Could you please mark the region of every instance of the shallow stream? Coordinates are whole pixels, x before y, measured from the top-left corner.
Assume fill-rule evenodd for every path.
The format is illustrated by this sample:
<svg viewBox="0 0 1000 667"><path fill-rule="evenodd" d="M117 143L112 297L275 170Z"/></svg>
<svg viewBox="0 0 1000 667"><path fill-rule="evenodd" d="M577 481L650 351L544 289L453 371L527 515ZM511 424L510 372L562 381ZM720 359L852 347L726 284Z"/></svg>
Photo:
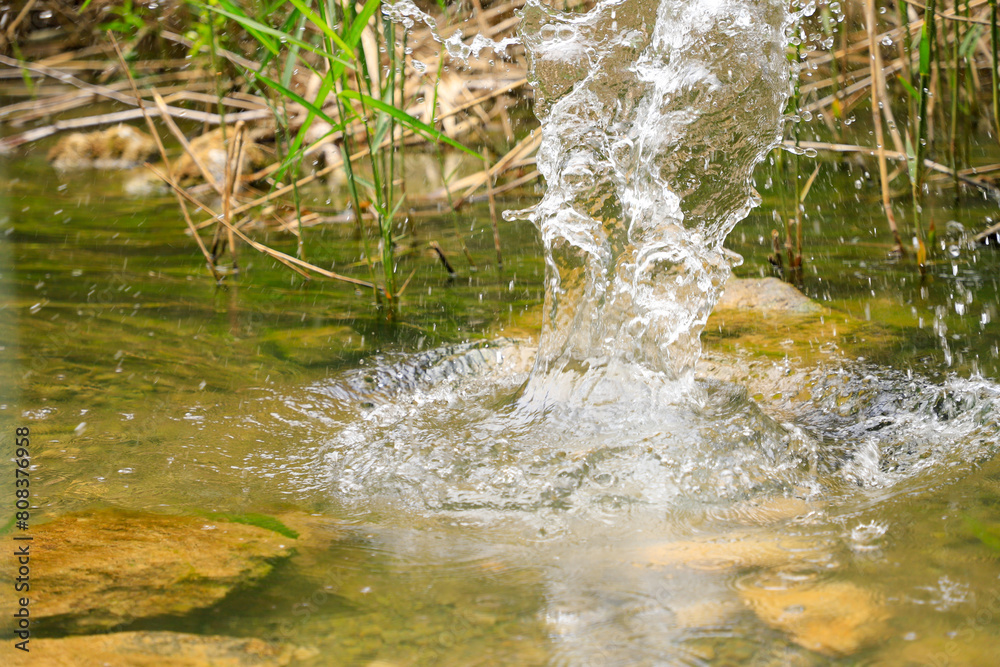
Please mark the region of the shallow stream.
<svg viewBox="0 0 1000 667"><path fill-rule="evenodd" d="M36 155L0 163L0 422L5 433L28 424L33 434L34 521L105 507L166 513L290 516L310 527L292 555L254 587L198 612L137 620L125 629L256 637L305 648L296 661L306 665L993 665L1000 644L1000 257L994 248L965 244L963 233L997 215L993 202L952 207L946 192L931 199L928 213L944 223L942 247L922 280L910 262L889 261L876 184L853 163L825 162L808 204L804 290L822 309L806 315L723 311L708 319L702 339L706 354L695 372L697 336L664 357L624 344L635 322L617 312L611 327L581 337L559 328L567 312L576 317L594 304L571 301L592 291L605 275L566 252L549 263L568 286L558 304L545 303L546 206L557 215L592 195L563 189L529 215L543 228L515 219L500 226L506 266L492 265L492 230L482 207L460 216L420 219L404 236L400 275L417 271L390 321L370 305L370 295L323 283L306 284L265 259L244 250L243 277L226 288L215 288L185 234L172 198L125 195L120 174L56 174ZM746 278L769 274L770 212L778 198L767 161L752 174L765 204L740 223L746 192L720 203L735 226L726 246L747 259L733 271ZM350 225L307 229L313 262L362 275L359 244ZM662 266L653 273L661 282L678 275L663 240L676 231L649 228L655 253L610 241L612 272L635 272L635 256ZM652 312L630 343L676 336L649 278L647 293L629 294ZM713 302L729 270L727 252L699 258L708 277L696 282ZM690 212L636 195L598 215L611 231L613 217L649 203L652 217ZM457 259L458 277L450 278L425 248L433 240L460 259L460 233L477 265ZM600 307L622 307L624 296L608 292ZM541 328L543 361L532 375ZM58 625L39 628L42 637L62 635Z"/></svg>
<svg viewBox="0 0 1000 667"><path fill-rule="evenodd" d="M34 432L37 520L104 507L173 513L214 512L314 515L334 539L304 546L260 585L197 614L136 623L134 627L276 639L318 650L306 664L610 664L956 664L990 664L1000 635L996 505L1000 496L997 417L997 255L991 248L968 248L936 262L923 288L911 268L887 261L872 186L855 196L858 171L830 169L813 215L834 232L808 238L811 260L803 288L829 309L823 315L770 322L735 312L711 319L704 338L710 360L721 360L748 393L718 381L702 383L700 403L626 423L574 414L520 415L513 400L530 367L543 277L536 238L528 223L504 224L505 272L489 267L492 241L487 217L467 218L468 244L482 267L451 282L429 254L405 260L419 269L396 324L383 323L364 297L331 285L300 285L281 269L248 257L247 277L240 288L215 289L181 228L170 199L130 199L114 174L84 174L62 180L37 159L8 163L4 174L2 352L4 429L27 423ZM824 606L847 584L846 597L871 596L877 635L847 657L807 650L752 611L759 590L813 588ZM748 257L738 274L757 277L764 271L769 218L763 211L738 226L729 244ZM338 263L357 261L351 228L315 230ZM453 222L441 219L417 228L458 254ZM798 435L763 458L754 445L790 423ZM936 209L975 228L991 208ZM668 430L703 448L658 450ZM935 313L947 327L951 366L934 331Z"/></svg>

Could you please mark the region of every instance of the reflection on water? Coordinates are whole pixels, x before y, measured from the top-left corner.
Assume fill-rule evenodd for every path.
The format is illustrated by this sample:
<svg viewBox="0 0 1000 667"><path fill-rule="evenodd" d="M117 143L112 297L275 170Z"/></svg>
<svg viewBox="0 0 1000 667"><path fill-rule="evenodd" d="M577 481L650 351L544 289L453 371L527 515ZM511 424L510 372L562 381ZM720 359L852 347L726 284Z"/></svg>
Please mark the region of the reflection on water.
<svg viewBox="0 0 1000 667"><path fill-rule="evenodd" d="M992 664L997 636L998 567L990 536L999 533L994 508L1000 495L996 382L906 371L907 364L926 367L921 350L894 369L815 351L852 346L838 334L888 341L899 356L921 330L848 328L843 310L861 310L856 300L833 302L841 309L764 335L744 324L716 334L714 345L760 344L780 356L737 361L717 355L689 398L657 413L665 401L653 393L631 411L619 401L593 402L593 412L569 406L533 412L514 400L532 366L532 344L498 342L416 351L418 339L402 338L412 352L373 355L364 347L344 371L310 363L310 341L368 335L367 346L388 344L362 325L347 333L354 321L312 311L306 328L296 316L271 321L257 294L241 289L246 343L224 338L229 315L207 312L197 282L178 304L134 311L110 296L135 291L156 295L162 279L131 272L126 280L98 274L99 266L121 266L113 240L87 264L44 222L31 227L16 220L7 253L17 261L5 323L21 342L17 357L5 351L4 362L18 367L20 398L7 394L4 420L27 420L38 435L37 500L48 515L103 505L158 511L308 512L324 526L264 583L200 614L137 626L277 639L306 648L300 664L683 664L825 664L846 654L845 664ZM91 303L69 274L78 265L99 287L102 301ZM200 275L196 257L185 252L167 273ZM61 260L67 279L40 260L49 253ZM989 271L993 257L981 254L969 270ZM464 297L473 316L483 286ZM96 225L82 238L112 237ZM40 291L50 304L32 311ZM758 445L770 456L750 456Z"/></svg>
<svg viewBox="0 0 1000 667"><path fill-rule="evenodd" d="M504 228L509 275L482 272L455 284L421 264L400 324L385 325L353 293L292 284L272 267L247 265L255 280L235 291L214 293L175 224L153 203L115 198L99 177L52 195L43 179L5 177L0 321L3 373L0 424L29 423L35 436L38 518L105 505L164 512L261 512L308 524L294 555L261 584L194 615L143 620L134 627L269 638L302 647L297 660L304 665L647 664L994 664L999 633L1000 396L996 368L996 257L971 248L933 268L938 281L924 284L881 261L882 251L819 236L818 250L832 257L805 289L834 308L797 325L756 321L713 331L712 346L750 356L719 355L688 380L699 344L691 337L674 371L646 362L663 350L630 346L629 327L680 327L673 320L632 322L618 311L605 331L593 305L633 304L608 276L633 277L642 254L624 220L670 219L668 237L698 215L664 193L614 189L642 145L603 146L604 127L564 155L563 188L534 212L574 210L589 237L542 233L550 247L569 244L550 264L562 302L546 304L548 357L526 392L536 349L529 341L450 344L488 331L540 300L537 252L527 226ZM672 37L634 13L614 17L609 4L591 18L565 19L534 6L535 18L560 44L612 31L609 22L638 23L620 53ZM692 281L694 321L705 318L728 265L718 241L698 270L719 271L715 278ZM736 176L721 235L748 202L747 177L772 119L749 142ZM348 265L358 259L348 231L326 230L318 246L326 263ZM848 229L869 214L859 202L838 199L845 183L819 181ZM655 47L631 76L661 102L674 93L642 78L666 64ZM612 196L593 209L600 192L584 192L596 154ZM428 232L447 243L451 220L427 223ZM578 61L549 64L572 70L563 84L588 75ZM685 82L710 82L710 72L687 66ZM658 230L645 226L654 254L666 251ZM482 249L493 252L488 219L482 218ZM669 266L658 273L666 281L691 275ZM598 327L558 330L563 312L570 321ZM690 131L677 114L659 128ZM685 169L668 151L657 167ZM750 256L754 233L733 243ZM593 299L568 306L573 288ZM983 378L967 362L981 353ZM984 213L962 212L971 227Z"/></svg>

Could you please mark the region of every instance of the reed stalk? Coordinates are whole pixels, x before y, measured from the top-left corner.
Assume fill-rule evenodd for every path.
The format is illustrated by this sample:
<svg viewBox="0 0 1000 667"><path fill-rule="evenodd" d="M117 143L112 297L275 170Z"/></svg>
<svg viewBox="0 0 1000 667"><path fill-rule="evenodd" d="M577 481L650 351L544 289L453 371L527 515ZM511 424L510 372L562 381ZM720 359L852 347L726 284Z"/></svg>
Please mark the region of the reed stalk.
<svg viewBox="0 0 1000 667"><path fill-rule="evenodd" d="M795 237L795 252L792 254L792 237L790 228L788 232L788 247L790 274L791 280L795 282L801 281L803 267L802 250L803 236L802 227L801 166L801 157L802 151L800 146L801 136L801 67L802 42L801 34L795 43L793 77L792 114L795 119L793 132L796 150L792 161L793 181L794 185L793 194ZM796 24L796 32L801 31L802 25Z"/></svg>
<svg viewBox="0 0 1000 667"><path fill-rule="evenodd" d="M924 15L924 23L921 29L918 81L919 110L915 120L914 145L913 150L914 158L911 173L911 185L913 204L913 216L918 262L922 268L925 263L926 253L922 220L922 213L924 174L924 156L927 140L929 120L927 116L931 81L931 68L936 40L936 0L928 0Z"/></svg>
<svg viewBox="0 0 1000 667"><path fill-rule="evenodd" d="M998 49L1000 49L1000 26L998 22L997 0L989 0L990 20L991 77L992 85L992 105L994 121L994 128L997 140L1000 141L1000 78L998 56Z"/></svg>
<svg viewBox="0 0 1000 667"><path fill-rule="evenodd" d="M489 209L493 234L494 245L497 257L497 266L499 271L503 271L503 258L501 248L495 198L493 187L493 177L490 173L488 151L484 146L483 151L483 163L487 170L487 174L486 185Z"/></svg>
<svg viewBox="0 0 1000 667"><path fill-rule="evenodd" d="M880 86L872 84L871 91L871 107L878 159L882 204L890 230L894 240L894 251L900 254L904 252L891 203L882 120ZM878 46L876 38L876 16L874 0L865 0L865 22L867 35L869 43L869 57L870 69L873 83L884 76L878 66ZM885 100L885 105L890 102Z"/></svg>
<svg viewBox="0 0 1000 667"><path fill-rule="evenodd" d="M959 200L960 190L960 183L957 176L960 166L960 162L958 146L959 109L960 87L960 64L961 54L960 50L961 40L959 21L955 20L952 24L953 30L952 59L953 59L950 79L951 97L951 113L949 133L949 146L953 169L955 173L954 183L956 204ZM958 0L954 0L954 13L958 16Z"/></svg>
<svg viewBox="0 0 1000 667"><path fill-rule="evenodd" d="M405 186L397 187L404 164L397 152L407 131L468 151L464 146L405 112L405 38L398 44L397 26L378 12L382 0L368 0L361 5L349 0L287 0L291 10L282 22L273 16L276 4L269 8L257 4L257 18L250 16L231 0L200 4L202 8L231 19L245 29L266 54L257 71L245 73L265 92L276 93L279 103L272 106L280 126L287 130L290 123L288 108L293 104L305 111L305 119L296 131L286 135L288 148L272 178L277 187L287 172L291 175L299 235L298 255L305 257L297 184L304 156L333 133L338 135L350 201L354 210L366 260L373 273L376 262L382 265L379 293L391 304L396 294L395 217L405 198ZM293 74L297 70L320 82L311 100L294 93ZM360 136L368 179L361 176L352 161L355 152L356 132ZM332 127L326 136L307 144L308 131L319 118ZM378 259L372 254L365 224L366 211L374 221L374 233L379 242ZM268 74L276 67L281 71L277 78ZM319 44L309 40L318 34ZM326 65L318 67L316 56Z"/></svg>
<svg viewBox="0 0 1000 667"><path fill-rule="evenodd" d="M907 4L906 0L897 0L896 6L899 23L902 30L901 51L902 75L906 84L912 90L916 84L912 68L913 54L912 39L909 28L909 20ZM917 99L912 95L907 95L908 118L915 124L916 112L915 104ZM912 141L912 134L910 140Z"/></svg>

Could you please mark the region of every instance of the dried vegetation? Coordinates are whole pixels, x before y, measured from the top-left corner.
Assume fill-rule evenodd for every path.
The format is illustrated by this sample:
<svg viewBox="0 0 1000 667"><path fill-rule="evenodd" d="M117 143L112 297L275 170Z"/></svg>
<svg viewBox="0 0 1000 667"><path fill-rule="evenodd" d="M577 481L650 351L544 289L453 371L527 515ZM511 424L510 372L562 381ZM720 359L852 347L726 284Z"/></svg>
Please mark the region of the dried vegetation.
<svg viewBox="0 0 1000 667"><path fill-rule="evenodd" d="M218 281L238 270L237 246L248 245L306 276L348 281L391 303L407 284L397 284L393 247L403 224L483 198L492 203L495 196L529 186L538 176L533 160L540 138L528 111L531 95L523 49L518 44L459 63L450 58L440 42L460 32L466 45L477 33L495 41L514 34L523 0L472 0L470 4L418 4L437 20L438 34L419 22L406 32L382 16L379 0L354 4L331 0L166 2L156 0L28 0L0 5L0 120L4 124L1 152L63 133L103 130L103 135L66 135L51 157L56 167L137 162L148 156L153 141L163 162L150 168L174 191L188 228ZM935 223L921 214L927 184L953 185L956 196L1000 196L992 180L1000 164L979 164L983 135L1000 136L1000 101L997 94L997 22L995 0L928 1L824 0L798 8L788 53L795 67L790 117L784 148L775 155L791 196L778 212L771 261L788 280L802 276L802 206L823 164L804 160L822 151L865 160L878 175L892 253L911 256L922 270L935 246ZM340 275L309 263L302 229L346 216L357 225L370 273L366 280ZM443 185L430 191L408 193L401 166L407 149L437 155ZM302 194L335 176L347 186L337 206L320 207ZM298 235L295 255L279 252L251 238L262 227ZM474 173L450 179L441 153L465 150L482 162ZM148 138L136 131L134 144L99 145L95 137L121 135L120 124L146 121ZM1000 231L995 225L976 238L987 242ZM567 3L565 7L584 12L592 3ZM497 236L497 263L503 261Z"/></svg>

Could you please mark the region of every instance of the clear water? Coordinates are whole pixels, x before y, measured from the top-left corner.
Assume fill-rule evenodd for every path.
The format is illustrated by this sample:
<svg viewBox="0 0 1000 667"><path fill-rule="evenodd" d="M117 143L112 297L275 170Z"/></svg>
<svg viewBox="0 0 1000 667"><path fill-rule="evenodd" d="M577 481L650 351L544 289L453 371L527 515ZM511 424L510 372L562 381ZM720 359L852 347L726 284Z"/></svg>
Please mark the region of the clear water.
<svg viewBox="0 0 1000 667"><path fill-rule="evenodd" d="M330 285L303 285L261 259L249 260L245 285L216 292L204 273L169 200L124 198L113 177L88 174L63 183L32 157L3 165L2 335L2 428L28 423L35 434L38 519L103 506L166 512L216 511L309 514L317 529L268 580L196 615L137 622L134 627L262 637L313 649L302 664L761 664L992 664L1000 635L997 501L1000 493L996 315L998 259L993 250L963 246L934 265L930 282L884 260L884 247L865 245L878 215L877 186L870 202L854 197L856 174L831 171L817 182L815 218L837 218L814 237L805 290L832 309L797 321L705 319L732 262L722 246L726 233L749 209L752 168L773 141L778 115L749 118L725 107L745 134L746 150L733 160L722 150L734 127L673 126L661 79L672 65L692 74L679 104L739 104L730 84L741 81L779 104L785 93L758 64L714 81L690 62L706 60L698 22L714 14L679 1L657 12L640 4L601 5L593 15L563 16L533 5L527 16L571 58L536 76L552 89L545 116L551 188L530 215L542 233L517 220L504 224L505 273L486 268L493 247L488 218L473 218L468 242L480 268L450 283L430 257L405 255L400 269L418 268L397 322L386 322L355 294ZM609 115L559 124L561 100L601 99L600 85L571 43L614 33L614 20L640 34L608 56L640 92L621 112L637 128L668 128L678 143L602 151ZM827 608L875 608L861 623L874 633L851 648L851 632L828 620L832 648L810 651L794 633L774 628L756 606L789 590L800 596L782 610L792 617ZM770 6L701 2L733 25L711 39L772 58L782 11ZM753 214L731 234L727 245L747 256L746 276L766 267L768 221ZM360 252L348 228L316 230L317 261L350 269ZM433 238L460 257L451 219L414 226L413 248ZM991 210L984 204L949 211L937 200L932 211L975 228ZM539 353L529 331L545 287ZM728 198L698 192L702 182L718 177ZM668 112L659 124L640 114L644 103ZM697 367L702 325L709 357ZM683 153L687 144L705 147L700 160ZM677 191L689 170L692 190ZM543 267L540 246L554 253Z"/></svg>
<svg viewBox="0 0 1000 667"><path fill-rule="evenodd" d="M537 165L546 182L545 196L527 215L539 227L548 266L543 331L530 393L552 394L555 384L604 384L603 374L625 376L647 370L667 380L689 385L700 348L699 335L736 258L722 248L727 234L749 211L756 198L750 183L753 170L780 138L781 115L788 92L788 69L783 50L786 15L782 2L602 2L585 14L567 14L536 3L527 4L519 30L528 54L542 136ZM568 388L554 399L563 403L578 389ZM620 393L615 380L609 378L606 394Z"/></svg>
<svg viewBox="0 0 1000 667"><path fill-rule="evenodd" d="M740 498L752 493L789 493L802 482L810 445L755 408L735 387L693 385L700 333L737 257L722 247L727 234L757 201L751 183L753 169L779 140L789 70L784 53L786 12L782 3L604 2L584 14L562 12L536 2L525 5L518 34L527 50L542 138L537 160L547 188L536 207L514 214L538 225L546 262L545 304L539 349L527 380L501 370L486 376L483 386L440 384L420 398L396 397L354 422L332 439L323 463L333 486L346 495L382 496L434 511L528 512L522 523L561 522L564 515L612 517L637 505L655 512L682 502Z"/></svg>
<svg viewBox="0 0 1000 667"><path fill-rule="evenodd" d="M994 619L997 553L970 530L970 519L995 530L1000 471L997 462L996 320L982 326L980 313L996 302L998 258L990 249L967 249L937 265L923 302L910 270L884 262L884 248L817 237L812 242L816 271L804 287L832 308L821 317L780 323L720 315L706 326L707 366L729 363L732 382L698 380L686 399L647 414L610 403L537 412L517 401L533 363L534 342L505 343L502 335L524 336L541 301L542 267L530 225L503 225L508 274L487 269L493 240L487 216L478 218L467 241L480 268L451 283L430 257L408 256L403 266L419 268L399 322L385 325L355 293L332 286L293 284L281 268L248 259L248 281L237 290L216 292L180 229L170 199L133 200L122 195L114 175L83 176L62 185L41 163L9 162L5 178L3 352L3 429L27 422L36 435L37 520L104 505L161 512L308 512L323 529L261 585L198 614L131 626L271 638L317 650L304 664L368 664L375 660L423 664L912 664L942 655L953 664L990 664L1000 628ZM750 591L850 583L879 597L890 618L878 641L842 658L807 650L760 620L743 600ZM822 206L864 227L870 204L843 196L855 175L832 171ZM730 240L748 259L738 270L753 276L767 265L755 232L770 223L761 215L741 223ZM350 229L330 228L314 247L340 266L357 260ZM420 231L460 257L451 220L431 221ZM949 367L928 315L944 309L954 360ZM948 214L972 227L988 212L984 204ZM950 304L968 292L974 296L961 317ZM905 297L918 312L886 306Z"/></svg>

